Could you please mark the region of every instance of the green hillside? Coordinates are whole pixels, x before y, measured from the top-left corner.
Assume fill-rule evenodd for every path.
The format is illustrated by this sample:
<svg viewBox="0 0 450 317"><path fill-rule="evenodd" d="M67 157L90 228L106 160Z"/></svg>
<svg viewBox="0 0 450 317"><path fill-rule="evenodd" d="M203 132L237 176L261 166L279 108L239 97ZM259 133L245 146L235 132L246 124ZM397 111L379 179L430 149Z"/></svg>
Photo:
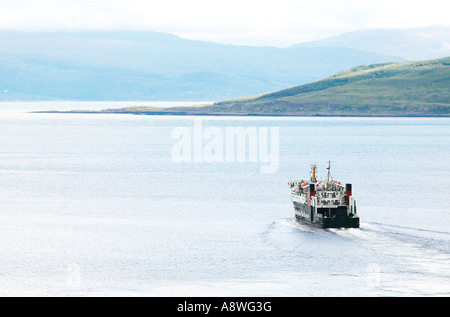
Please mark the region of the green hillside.
<svg viewBox="0 0 450 317"><path fill-rule="evenodd" d="M389 63L355 67L312 83L254 97L236 99L217 103L209 110L213 112L223 112L257 114L322 115L409 115L450 116L450 57L438 59L416 62Z"/></svg>
<svg viewBox="0 0 450 317"><path fill-rule="evenodd" d="M211 105L191 107L157 108L133 107L118 109L106 109L102 113L127 113L155 115L162 114L193 115L257 115L330 116L450 116L450 57L416 62L387 63L358 66L314 82L271 93L250 97L244 97L215 103Z"/></svg>

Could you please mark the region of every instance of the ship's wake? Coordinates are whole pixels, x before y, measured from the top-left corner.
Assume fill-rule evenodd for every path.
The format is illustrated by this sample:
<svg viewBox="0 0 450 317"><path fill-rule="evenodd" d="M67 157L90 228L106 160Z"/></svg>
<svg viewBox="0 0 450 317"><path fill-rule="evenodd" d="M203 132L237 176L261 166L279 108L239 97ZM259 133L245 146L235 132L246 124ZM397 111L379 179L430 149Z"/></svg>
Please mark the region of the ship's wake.
<svg viewBox="0 0 450 317"><path fill-rule="evenodd" d="M441 231L407 227L378 223L369 223L361 222L360 229L323 229L298 221L294 217L276 221L269 225L265 231L261 234L266 244L271 246L282 252L299 254L298 261L317 263L315 267L319 269L324 262L330 266L343 264L348 266L348 271L359 272L361 279L366 278L372 269L378 270L380 281L377 285L377 294L392 296L403 295L446 296L450 295L450 233ZM309 259L305 260L305 254Z"/></svg>
<svg viewBox="0 0 450 317"><path fill-rule="evenodd" d="M362 242L366 242L378 244L382 243L387 244L399 244L405 246L414 246L425 250L434 251L450 255L450 233L442 231L386 224L375 222L368 223L361 223L361 226L360 230L343 230L329 229L332 231L344 237L361 239Z"/></svg>

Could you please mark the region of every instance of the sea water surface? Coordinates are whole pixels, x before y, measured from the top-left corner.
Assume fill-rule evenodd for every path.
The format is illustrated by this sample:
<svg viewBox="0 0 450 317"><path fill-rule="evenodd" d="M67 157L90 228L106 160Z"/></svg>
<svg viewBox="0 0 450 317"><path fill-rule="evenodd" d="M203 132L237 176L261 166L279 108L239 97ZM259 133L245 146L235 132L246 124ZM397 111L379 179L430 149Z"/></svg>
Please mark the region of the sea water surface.
<svg viewBox="0 0 450 317"><path fill-rule="evenodd" d="M332 296L450 296L450 120L439 118L321 118L217 117L149 116L90 114L30 114L9 105L0 111L0 295L15 296ZM201 120L203 127L213 127L223 131L228 127L261 128L279 128L279 167L272 173L261 173L259 162L175 162L172 155L174 130L182 126L192 130L196 120ZM352 183L361 222L361 229L321 229L296 221L290 199L289 178L308 178L311 163L317 164L323 177L329 159L332 163L332 176L344 183Z"/></svg>

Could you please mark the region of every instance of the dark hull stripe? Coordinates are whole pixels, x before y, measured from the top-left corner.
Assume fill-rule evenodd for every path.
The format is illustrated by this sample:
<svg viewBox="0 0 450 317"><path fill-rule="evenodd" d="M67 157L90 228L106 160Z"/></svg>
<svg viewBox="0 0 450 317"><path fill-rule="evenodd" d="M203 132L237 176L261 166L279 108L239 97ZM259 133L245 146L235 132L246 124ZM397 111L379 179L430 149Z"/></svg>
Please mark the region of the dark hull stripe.
<svg viewBox="0 0 450 317"><path fill-rule="evenodd" d="M295 211L296 218L319 226L323 228L359 228L360 223L359 221L359 217L355 216L347 216L347 206L341 206L333 208L317 208L317 215L314 214L313 207L297 202L293 202Z"/></svg>

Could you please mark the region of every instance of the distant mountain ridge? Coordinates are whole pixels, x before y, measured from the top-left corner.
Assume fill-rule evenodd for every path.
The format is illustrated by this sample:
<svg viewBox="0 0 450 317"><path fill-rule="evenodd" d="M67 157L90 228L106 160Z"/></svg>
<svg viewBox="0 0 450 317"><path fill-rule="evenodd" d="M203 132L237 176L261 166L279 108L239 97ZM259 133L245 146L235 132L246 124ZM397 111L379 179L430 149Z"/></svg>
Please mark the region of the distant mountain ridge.
<svg viewBox="0 0 450 317"><path fill-rule="evenodd" d="M76 32L34 32L0 31L0 101L60 100L157 100L176 101L221 100L271 91L316 80L354 65L396 60L400 58L343 47L331 48L297 47L279 48L224 45L210 42L187 40L171 34L152 32L118 31Z"/></svg>
<svg viewBox="0 0 450 317"><path fill-rule="evenodd" d="M265 93L316 81L354 65L368 65L377 63L402 61L414 54L439 57L450 48L450 28L437 27L413 30L367 30L348 33L320 41L306 43L285 48L238 46L183 39L168 33L127 31L41 32L0 31L0 101L67 100L117 101L121 100L140 101L215 101Z"/></svg>
<svg viewBox="0 0 450 317"><path fill-rule="evenodd" d="M297 47L342 47L351 48L374 53L396 56L409 61L424 60L450 56L450 27L444 26L433 26L428 27L409 29L371 29L354 31L317 41L295 45Z"/></svg>

